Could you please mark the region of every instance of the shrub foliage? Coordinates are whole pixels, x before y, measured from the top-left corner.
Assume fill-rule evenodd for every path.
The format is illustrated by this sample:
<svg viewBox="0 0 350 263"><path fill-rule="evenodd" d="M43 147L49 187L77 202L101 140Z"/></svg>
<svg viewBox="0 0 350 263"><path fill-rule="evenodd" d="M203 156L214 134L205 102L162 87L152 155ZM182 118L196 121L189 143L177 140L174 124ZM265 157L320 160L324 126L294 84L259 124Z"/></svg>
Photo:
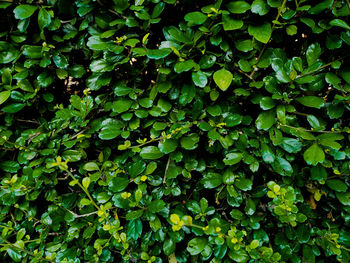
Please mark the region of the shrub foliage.
<svg viewBox="0 0 350 263"><path fill-rule="evenodd" d="M209 1L181 0L1 0L0 5L0 121L1 172L0 191L0 258L2 262L212 262L349 262L350 258L350 161L349 135L350 69L348 57L350 41L350 0L259 0Z"/></svg>

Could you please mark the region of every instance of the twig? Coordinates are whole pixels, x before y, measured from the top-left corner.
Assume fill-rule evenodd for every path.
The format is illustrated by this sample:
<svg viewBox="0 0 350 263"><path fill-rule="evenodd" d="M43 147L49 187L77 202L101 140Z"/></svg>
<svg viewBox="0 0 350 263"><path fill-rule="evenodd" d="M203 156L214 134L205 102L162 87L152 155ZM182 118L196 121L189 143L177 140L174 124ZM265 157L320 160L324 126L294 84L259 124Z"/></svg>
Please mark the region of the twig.
<svg viewBox="0 0 350 263"><path fill-rule="evenodd" d="M167 173L170 163L170 157L169 155L165 170L163 178L163 186L164 184L167 189L166 182L166 177Z"/></svg>
<svg viewBox="0 0 350 263"><path fill-rule="evenodd" d="M97 211L96 211L89 213L80 215L73 212L74 211L68 210L66 207L65 209L69 212L76 218L91 216L92 215L97 214Z"/></svg>
<svg viewBox="0 0 350 263"><path fill-rule="evenodd" d="M279 125L285 127L293 129L300 131L312 132L317 133L341 133L344 131L324 131L312 130L296 127L284 124L279 123Z"/></svg>

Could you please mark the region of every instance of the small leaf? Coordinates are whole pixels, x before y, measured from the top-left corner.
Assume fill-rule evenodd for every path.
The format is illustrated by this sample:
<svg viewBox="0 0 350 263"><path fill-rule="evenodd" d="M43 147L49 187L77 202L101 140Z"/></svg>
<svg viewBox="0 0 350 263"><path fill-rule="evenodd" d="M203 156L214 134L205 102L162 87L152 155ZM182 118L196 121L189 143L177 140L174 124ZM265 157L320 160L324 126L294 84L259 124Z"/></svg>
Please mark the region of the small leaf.
<svg viewBox="0 0 350 263"><path fill-rule="evenodd" d="M184 19L191 24L196 25L200 25L204 23L207 19L208 17L204 14L200 12L192 12L185 15Z"/></svg>
<svg viewBox="0 0 350 263"><path fill-rule="evenodd" d="M241 20L233 19L231 18L227 15L223 15L222 18L223 27L225 31L234 30L240 29L243 25L243 21Z"/></svg>
<svg viewBox="0 0 350 263"><path fill-rule="evenodd" d="M248 28L248 33L251 35L257 40L261 42L266 44L270 39L272 33L272 29L270 23L265 22L265 23L258 25L249 25Z"/></svg>
<svg viewBox="0 0 350 263"><path fill-rule="evenodd" d="M236 164L240 162L243 156L242 153L230 153L226 155L223 161L226 165L232 165Z"/></svg>
<svg viewBox="0 0 350 263"><path fill-rule="evenodd" d="M187 247L187 251L192 255L197 255L201 253L204 249L207 244L207 238L194 238L188 243Z"/></svg>
<svg viewBox="0 0 350 263"><path fill-rule="evenodd" d="M227 90L231 83L233 79L233 74L224 68L222 68L222 69L215 72L213 76L213 78L217 86L223 91Z"/></svg>
<svg viewBox="0 0 350 263"><path fill-rule="evenodd" d="M244 13L251 8L250 4L244 1L233 1L229 3L228 2L227 7L228 9L231 13L238 14Z"/></svg>
<svg viewBox="0 0 350 263"><path fill-rule="evenodd" d="M344 21L340 19L334 19L330 21L329 24L333 26L336 26L344 28L348 30L350 30L350 26Z"/></svg>
<svg viewBox="0 0 350 263"><path fill-rule="evenodd" d="M164 154L160 151L158 147L152 146L148 146L141 149L140 156L144 159L154 160L157 159L161 158Z"/></svg>
<svg viewBox="0 0 350 263"><path fill-rule="evenodd" d="M338 192L346 192L348 188L346 184L341 180L337 179L331 179L326 181L327 186L331 189Z"/></svg>
<svg viewBox="0 0 350 263"><path fill-rule="evenodd" d="M11 91L3 91L1 92L0 93L0 105L4 103L10 96L11 95Z"/></svg>
<svg viewBox="0 0 350 263"><path fill-rule="evenodd" d="M51 17L49 13L45 8L41 8L38 14L38 20L39 28L42 30L50 25L51 21Z"/></svg>
<svg viewBox="0 0 350 263"><path fill-rule="evenodd" d="M296 98L296 102L297 101L305 106L309 107L318 108L318 109L321 108L324 104L324 102L322 98L321 97L311 96L304 96L302 97Z"/></svg>
<svg viewBox="0 0 350 263"><path fill-rule="evenodd" d="M259 114L258 118L257 118L255 123L258 130L259 129L267 130L271 128L275 122L275 111L273 110L268 110L270 111L265 111Z"/></svg>
<svg viewBox="0 0 350 263"><path fill-rule="evenodd" d="M14 14L16 19L20 19L22 20L28 18L33 15L37 8L38 7L33 5L29 5L23 4L25 5L20 5L15 8L14 10Z"/></svg>
<svg viewBox="0 0 350 263"><path fill-rule="evenodd" d="M315 143L307 149L304 153L304 159L307 163L307 164L315 166L316 165L319 163L323 162L325 160L325 156L324 151L318 146L319 145Z"/></svg>
<svg viewBox="0 0 350 263"><path fill-rule="evenodd" d="M311 45L310 45L307 50L306 53L307 62L309 66L313 65L318 59L321 54L321 49L319 43L315 43Z"/></svg>

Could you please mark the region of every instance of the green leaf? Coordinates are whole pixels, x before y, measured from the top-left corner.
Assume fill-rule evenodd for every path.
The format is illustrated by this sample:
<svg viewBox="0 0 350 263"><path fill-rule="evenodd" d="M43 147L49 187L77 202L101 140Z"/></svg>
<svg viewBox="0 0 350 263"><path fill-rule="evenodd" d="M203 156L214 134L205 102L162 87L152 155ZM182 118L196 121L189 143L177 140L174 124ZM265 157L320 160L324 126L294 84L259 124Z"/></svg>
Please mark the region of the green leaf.
<svg viewBox="0 0 350 263"><path fill-rule="evenodd" d="M141 238L143 228L142 223L143 222L139 219L134 219L129 222L127 228L127 237L129 237L133 239L133 240L137 240L140 236ZM142 212L142 210L137 210L140 211ZM129 220L131 219L126 219Z"/></svg>
<svg viewBox="0 0 350 263"><path fill-rule="evenodd" d="M10 96L11 95L11 91L3 91L1 92L0 93L0 105L4 103Z"/></svg>
<svg viewBox="0 0 350 263"><path fill-rule="evenodd" d="M281 146L282 148L289 153L296 153L300 151L302 147L302 143L298 140L296 139L288 138L284 137Z"/></svg>
<svg viewBox="0 0 350 263"><path fill-rule="evenodd" d="M234 30L240 29L243 25L243 21L241 20L234 19L230 18L231 17L227 15L223 15L222 18L223 27L225 31Z"/></svg>
<svg viewBox="0 0 350 263"><path fill-rule="evenodd" d="M45 8L41 8L39 11L38 16L38 20L39 28L42 30L50 25L51 21L51 17L49 13Z"/></svg>
<svg viewBox="0 0 350 263"><path fill-rule="evenodd" d="M140 156L144 159L154 160L157 159L161 158L164 154L160 151L158 147L152 146L147 146L141 149Z"/></svg>
<svg viewBox="0 0 350 263"><path fill-rule="evenodd" d="M255 122L257 129L261 130L259 129L267 130L271 128L275 122L275 111L271 110L267 111L265 111L259 114L259 115Z"/></svg>
<svg viewBox="0 0 350 263"><path fill-rule="evenodd" d="M342 204L346 206L350 206L350 192L336 192L336 196L341 203Z"/></svg>
<svg viewBox="0 0 350 263"><path fill-rule="evenodd" d="M307 164L315 166L316 165L319 163L323 162L325 160L325 156L324 151L318 146L319 145L315 143L307 149L304 153L304 159L307 163Z"/></svg>
<svg viewBox="0 0 350 263"><path fill-rule="evenodd" d="M115 177L110 181L108 185L110 190L114 192L120 192L124 190L128 185L129 183L129 179L126 177Z"/></svg>
<svg viewBox="0 0 350 263"><path fill-rule="evenodd" d="M327 186L331 189L338 192L346 192L348 188L346 184L341 180L337 179L331 179L326 181Z"/></svg>
<svg viewBox="0 0 350 263"><path fill-rule="evenodd" d="M199 138L198 134L194 133L191 134L187 136L183 137L182 136L180 143L181 143L181 147L187 150L192 150L198 147L197 143L199 142Z"/></svg>
<svg viewBox="0 0 350 263"><path fill-rule="evenodd" d="M223 160L223 162L227 165L233 165L239 163L242 159L243 156L242 153L231 153L227 154Z"/></svg>
<svg viewBox="0 0 350 263"><path fill-rule="evenodd" d="M204 14L200 12L190 12L192 13L187 13L184 18L185 20L191 24L196 25L200 25L204 23L207 19L208 17Z"/></svg>
<svg viewBox="0 0 350 263"><path fill-rule="evenodd" d="M165 206L166 205L164 201L162 200L155 200L151 202L148 207L148 211L152 213L160 212Z"/></svg>
<svg viewBox="0 0 350 263"><path fill-rule="evenodd" d="M1 169L6 172L12 173L16 173L20 168L20 167L19 163L18 163L14 161L4 161L0 162L0 169Z"/></svg>
<svg viewBox="0 0 350 263"><path fill-rule="evenodd" d="M234 185L239 189L243 191L248 191L252 189L252 186L253 184L251 180L247 178L239 178L235 180Z"/></svg>
<svg viewBox="0 0 350 263"><path fill-rule="evenodd" d="M124 98L120 98L113 102L112 108L114 112L121 113L128 111L132 104L132 101L128 99Z"/></svg>
<svg viewBox="0 0 350 263"><path fill-rule="evenodd" d="M94 162L89 162L87 163L83 166L84 170L89 171L98 171L99 169L98 165Z"/></svg>
<svg viewBox="0 0 350 263"><path fill-rule="evenodd" d="M297 229L296 230L296 236L299 243L307 243L309 241L310 237L310 229L305 225L299 225Z"/></svg>
<svg viewBox="0 0 350 263"><path fill-rule="evenodd" d="M227 6L228 10L232 13L236 14L240 14L244 13L252 7L246 2L244 1L233 1L227 4Z"/></svg>
<svg viewBox="0 0 350 263"><path fill-rule="evenodd" d="M348 30L350 30L350 26L344 21L340 19L334 19L330 21L329 24L333 26L336 26L344 28Z"/></svg>
<svg viewBox="0 0 350 263"><path fill-rule="evenodd" d="M213 78L216 84L222 91L226 91L230 85L233 79L233 74L224 68L221 68L223 69L217 71L213 74Z"/></svg>
<svg viewBox="0 0 350 263"><path fill-rule="evenodd" d="M124 125L123 126L123 122L120 121L115 119L108 118L102 122L102 127L98 135L100 139L105 140L110 140L115 138L120 135L122 131L121 129Z"/></svg>
<svg viewBox="0 0 350 263"><path fill-rule="evenodd" d="M169 238L165 240L163 244L163 250L166 256L169 256L170 255L175 251L176 247L176 243L170 238ZM175 262L177 263L177 261Z"/></svg>
<svg viewBox="0 0 350 263"><path fill-rule="evenodd" d="M188 243L187 247L187 251L192 255L197 255L201 253L204 249L207 244L207 238L194 238Z"/></svg>
<svg viewBox="0 0 350 263"><path fill-rule="evenodd" d="M228 252L228 256L235 262L239 263L243 263L247 262L250 258L245 250L241 249L237 250L232 249Z"/></svg>
<svg viewBox="0 0 350 263"><path fill-rule="evenodd" d="M158 146L158 147L162 153L167 154L171 153L171 152L175 151L178 145L178 141L174 139L167 139L164 141L159 143Z"/></svg>
<svg viewBox="0 0 350 263"><path fill-rule="evenodd" d="M146 168L146 163L142 160L138 160L138 161L131 163L127 168L127 170L130 176L135 177L141 174Z"/></svg>
<svg viewBox="0 0 350 263"><path fill-rule="evenodd" d="M310 170L311 174L311 178L312 180L316 180L321 181L326 179L327 178L327 174L326 169L322 166L321 165L317 165L317 166L311 168Z"/></svg>
<svg viewBox="0 0 350 263"><path fill-rule="evenodd" d="M262 16L268 13L269 11L269 7L266 2L265 0L254 0L251 6L251 12L259 15Z"/></svg>
<svg viewBox="0 0 350 263"><path fill-rule="evenodd" d="M287 83L291 81L290 77L289 76L286 72L284 66L285 64L283 60L279 58L273 58L271 64L273 69L276 73L276 76L279 81L283 83Z"/></svg>
<svg viewBox="0 0 350 263"><path fill-rule="evenodd" d="M204 186L204 188L210 189L215 188L220 185L222 184L222 176L220 174L216 173L208 172L210 173L205 174L201 182Z"/></svg>
<svg viewBox="0 0 350 263"><path fill-rule="evenodd" d="M258 25L249 25L248 28L248 33L254 37L257 40L261 42L266 44L270 39L272 33L272 29L270 23L266 22L265 23Z"/></svg>
<svg viewBox="0 0 350 263"><path fill-rule="evenodd" d="M62 157L66 160L69 160L71 162L75 162L79 161L82 157L83 156L81 151L75 150L67 150L62 153Z"/></svg>
<svg viewBox="0 0 350 263"><path fill-rule="evenodd" d="M275 107L275 103L273 99L270 97L262 97L259 104L260 104L260 106L263 110L267 110L271 109Z"/></svg>
<svg viewBox="0 0 350 263"><path fill-rule="evenodd" d="M239 40L234 42L236 48L240 51L244 52L248 52L254 49L253 46L252 41L249 39L245 40Z"/></svg>
<svg viewBox="0 0 350 263"><path fill-rule="evenodd" d="M311 45L307 48L306 55L307 62L309 66L313 65L318 59L321 54L321 48L319 44L320 43L315 43Z"/></svg>
<svg viewBox="0 0 350 263"><path fill-rule="evenodd" d="M208 80L206 74L205 75L202 71L198 71L196 72L192 72L192 79L194 84L199 87L203 87L202 88L206 86L208 82Z"/></svg>
<svg viewBox="0 0 350 263"><path fill-rule="evenodd" d="M34 91L33 87L29 81L30 80L24 79L23 79L19 81L18 82L17 84L20 88L21 89L25 91L32 92Z"/></svg>
<svg viewBox="0 0 350 263"><path fill-rule="evenodd" d="M325 0L321 2L316 5L315 5L311 8L308 10L308 13L315 15L320 13L324 10L330 8L333 4L334 0Z"/></svg>
<svg viewBox="0 0 350 263"><path fill-rule="evenodd" d="M164 48L162 49L153 49L155 50L149 49L147 53L147 57L151 58L152 59L157 59L155 60L167 57L172 51L170 48Z"/></svg>
<svg viewBox="0 0 350 263"><path fill-rule="evenodd" d="M13 10L16 19L20 19L22 20L28 18L33 15L33 13L37 10L37 6L32 5L28 5L24 4L25 5L19 5Z"/></svg>
<svg viewBox="0 0 350 263"><path fill-rule="evenodd" d="M325 105L322 97L310 96L302 96L304 97L299 97L295 99L297 101L303 105L308 107L317 108L319 109L320 108Z"/></svg>

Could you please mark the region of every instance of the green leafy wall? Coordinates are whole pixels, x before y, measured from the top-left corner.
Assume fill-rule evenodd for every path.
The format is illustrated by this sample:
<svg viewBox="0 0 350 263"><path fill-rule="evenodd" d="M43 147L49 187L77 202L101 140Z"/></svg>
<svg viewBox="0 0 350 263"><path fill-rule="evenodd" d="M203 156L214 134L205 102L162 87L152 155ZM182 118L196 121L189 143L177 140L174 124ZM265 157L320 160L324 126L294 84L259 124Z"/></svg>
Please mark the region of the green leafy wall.
<svg viewBox="0 0 350 263"><path fill-rule="evenodd" d="M349 51L350 39L350 0L273 0L217 1L201 0L0 0L0 231L0 262L180 262L304 262L350 262L350 165L349 130L350 74Z"/></svg>

